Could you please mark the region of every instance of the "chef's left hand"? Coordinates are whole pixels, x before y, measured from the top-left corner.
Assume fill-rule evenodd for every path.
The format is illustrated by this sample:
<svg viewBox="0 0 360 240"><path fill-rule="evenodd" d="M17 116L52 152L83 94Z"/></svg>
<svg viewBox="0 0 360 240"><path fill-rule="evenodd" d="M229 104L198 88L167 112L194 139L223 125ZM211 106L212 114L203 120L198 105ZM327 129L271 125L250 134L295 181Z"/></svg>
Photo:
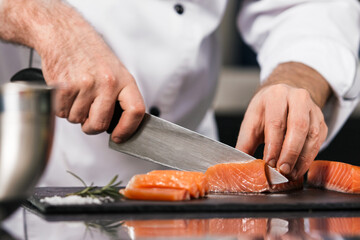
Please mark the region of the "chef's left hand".
<svg viewBox="0 0 360 240"><path fill-rule="evenodd" d="M252 155L261 143L265 143L264 150L264 159L270 166L275 167L283 174L291 180L295 180L299 177L303 176L318 153L322 144L326 138L328 129L322 113L321 108L325 103L331 93L331 89L325 79L313 69L300 63L289 62L279 65L259 89L252 99L245 114L240 130L236 146L236 148L247 153Z"/></svg>

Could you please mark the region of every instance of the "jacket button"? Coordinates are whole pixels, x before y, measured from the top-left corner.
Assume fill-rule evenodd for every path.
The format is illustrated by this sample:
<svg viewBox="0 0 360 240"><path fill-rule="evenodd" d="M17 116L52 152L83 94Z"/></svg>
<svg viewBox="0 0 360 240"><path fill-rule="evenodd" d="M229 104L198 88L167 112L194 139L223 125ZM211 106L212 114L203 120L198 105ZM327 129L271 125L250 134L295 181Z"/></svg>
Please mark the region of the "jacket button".
<svg viewBox="0 0 360 240"><path fill-rule="evenodd" d="M184 7L180 4L176 4L174 7L175 11L180 15L183 14L184 11Z"/></svg>
<svg viewBox="0 0 360 240"><path fill-rule="evenodd" d="M150 114L158 117L160 116L160 111L158 107L154 106L150 108Z"/></svg>

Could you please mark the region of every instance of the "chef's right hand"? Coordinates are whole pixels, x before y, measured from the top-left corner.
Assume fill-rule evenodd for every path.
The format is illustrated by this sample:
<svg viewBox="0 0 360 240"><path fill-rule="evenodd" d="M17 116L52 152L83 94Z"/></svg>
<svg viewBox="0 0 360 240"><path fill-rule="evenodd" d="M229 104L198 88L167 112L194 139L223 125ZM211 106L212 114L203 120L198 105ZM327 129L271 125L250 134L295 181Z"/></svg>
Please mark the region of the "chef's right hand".
<svg viewBox="0 0 360 240"><path fill-rule="evenodd" d="M144 115L145 107L143 99L133 77L110 49L104 41L95 31L77 12L66 5L62 4L57 11L62 12L56 16L58 20L52 23L56 26L47 28L43 26L43 35L39 42L33 45L41 57L43 74L48 85L55 85L58 89L56 96L56 115L63 118L67 118L70 123L81 123L83 132L89 134L96 134L104 131L108 128L113 115L115 102L119 100L123 113L112 134L112 139L116 142L123 142L136 130ZM67 18L61 17L63 13Z"/></svg>

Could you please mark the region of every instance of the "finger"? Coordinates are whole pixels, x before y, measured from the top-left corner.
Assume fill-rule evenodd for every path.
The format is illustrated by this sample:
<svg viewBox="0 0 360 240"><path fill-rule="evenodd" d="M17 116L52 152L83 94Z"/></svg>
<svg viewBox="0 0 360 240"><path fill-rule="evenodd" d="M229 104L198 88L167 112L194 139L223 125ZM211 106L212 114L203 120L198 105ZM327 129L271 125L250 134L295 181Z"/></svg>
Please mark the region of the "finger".
<svg viewBox="0 0 360 240"><path fill-rule="evenodd" d="M88 117L84 122L82 125L82 130L87 134L97 134L102 132L106 130L108 127L110 123L113 114L115 103L115 102L112 98L103 96L99 96L94 99L94 100L90 107L90 109L88 113Z"/></svg>
<svg viewBox="0 0 360 240"><path fill-rule="evenodd" d="M287 108L287 102L283 94L274 94L272 101L267 103L265 115L265 121L264 136L265 140L264 153L264 159L270 166L275 167L281 151L286 129L288 111Z"/></svg>
<svg viewBox="0 0 360 240"><path fill-rule="evenodd" d="M121 91L118 99L123 110L121 117L118 124L114 129L112 135L112 141L119 143L126 141L135 131L138 127L142 120L145 113L145 105L143 99L135 82L129 84L123 89Z"/></svg>
<svg viewBox="0 0 360 240"><path fill-rule="evenodd" d="M294 94L288 96L289 100L289 106L287 122L287 128L285 137L279 159L277 163L277 167L283 175L288 175L292 171L303 148L308 131L310 123L309 108L306 104L309 98L308 94L305 90L303 91L298 91Z"/></svg>
<svg viewBox="0 0 360 240"><path fill-rule="evenodd" d="M93 102L94 101L94 97L90 94L90 96L88 91L80 91L73 103L70 110L67 120L72 123L80 123L82 124L87 120L90 109Z"/></svg>
<svg viewBox="0 0 360 240"><path fill-rule="evenodd" d="M56 102L55 108L55 112L57 116L62 118L66 118L69 116L70 110L75 99L78 94L78 89L69 87L64 85L62 85L56 90L55 99L55 104Z"/></svg>
<svg viewBox="0 0 360 240"><path fill-rule="evenodd" d="M95 89L95 85L94 78L93 76L89 74L85 74L82 78L80 78L77 84L81 86L81 88L74 101L71 107L70 111L68 115L68 121L74 123L81 123L83 124L88 117L89 115L90 108L95 98L94 89Z"/></svg>
<svg viewBox="0 0 360 240"><path fill-rule="evenodd" d="M295 180L300 177L303 176L308 169L318 153L322 144L325 140L327 135L327 127L322 114L321 110L317 108L310 112L310 125L308 134L301 153L300 154L296 164L290 176L291 180Z"/></svg>
<svg viewBox="0 0 360 240"><path fill-rule="evenodd" d="M263 113L263 108L259 102L258 103L256 99L251 102L245 114L243 121L242 121L237 141L236 148L248 154L253 155L257 148L263 141L263 123L262 119Z"/></svg>

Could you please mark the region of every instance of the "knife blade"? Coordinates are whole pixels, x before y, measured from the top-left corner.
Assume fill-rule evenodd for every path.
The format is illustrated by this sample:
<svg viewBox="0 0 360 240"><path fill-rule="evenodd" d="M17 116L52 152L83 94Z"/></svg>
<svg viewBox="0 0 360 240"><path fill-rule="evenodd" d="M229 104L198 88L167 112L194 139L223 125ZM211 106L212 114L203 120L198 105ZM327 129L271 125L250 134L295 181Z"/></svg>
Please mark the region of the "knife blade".
<svg viewBox="0 0 360 240"><path fill-rule="evenodd" d="M252 160L256 158L227 145L209 138L185 128L160 118L146 113L140 125L134 135L124 143L118 144L112 141L110 135L109 143L109 147L113 149L139 158L157 163L171 168L180 170L205 172L209 166L221 163L244 161ZM268 165L266 171L270 182L273 184L278 184L288 182L288 179Z"/></svg>

